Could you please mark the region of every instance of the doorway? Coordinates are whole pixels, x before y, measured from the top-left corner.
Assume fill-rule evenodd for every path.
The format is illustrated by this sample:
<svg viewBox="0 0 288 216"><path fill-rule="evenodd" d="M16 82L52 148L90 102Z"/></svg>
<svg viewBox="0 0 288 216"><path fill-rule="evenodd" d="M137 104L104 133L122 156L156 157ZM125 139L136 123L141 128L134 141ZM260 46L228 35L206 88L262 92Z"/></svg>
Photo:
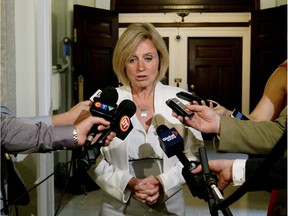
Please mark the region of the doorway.
<svg viewBox="0 0 288 216"><path fill-rule="evenodd" d="M178 84L174 81L180 79L179 87L191 91L195 91L199 96L215 100L227 107L232 109L236 108L245 113L249 113L249 95L250 73L250 28L246 27L238 28L234 27L220 28L160 28L157 29L163 37L169 38L169 53L170 57L169 74L169 85L175 86ZM204 50L202 45L205 44L206 54L208 55L207 50L215 59L207 58L200 58L195 54L203 55L203 53L199 53L199 49ZM213 70L213 79L211 79L211 74L205 74L205 68L209 68ZM201 67L201 78L199 72L201 64L206 67ZM221 52L221 62L219 62L219 56ZM191 89L192 84L194 84L195 89ZM124 31L121 28L120 32Z"/></svg>
<svg viewBox="0 0 288 216"><path fill-rule="evenodd" d="M192 91L202 98L206 98L214 100L232 111L234 108L241 109L242 73L242 38L236 37L189 37L188 40L188 83L188 87L189 91Z"/></svg>

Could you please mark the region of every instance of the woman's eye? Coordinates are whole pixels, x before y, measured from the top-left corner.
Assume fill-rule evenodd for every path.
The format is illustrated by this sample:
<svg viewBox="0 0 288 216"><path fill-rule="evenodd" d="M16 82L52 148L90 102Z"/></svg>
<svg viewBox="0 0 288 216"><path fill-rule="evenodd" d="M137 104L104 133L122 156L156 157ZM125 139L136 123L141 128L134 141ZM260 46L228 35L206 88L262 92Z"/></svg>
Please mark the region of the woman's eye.
<svg viewBox="0 0 288 216"><path fill-rule="evenodd" d="M149 62L152 61L153 58L151 57L145 57L145 59L144 57L145 61Z"/></svg>
<svg viewBox="0 0 288 216"><path fill-rule="evenodd" d="M135 58L131 58L129 61L129 63L133 63L137 60Z"/></svg>

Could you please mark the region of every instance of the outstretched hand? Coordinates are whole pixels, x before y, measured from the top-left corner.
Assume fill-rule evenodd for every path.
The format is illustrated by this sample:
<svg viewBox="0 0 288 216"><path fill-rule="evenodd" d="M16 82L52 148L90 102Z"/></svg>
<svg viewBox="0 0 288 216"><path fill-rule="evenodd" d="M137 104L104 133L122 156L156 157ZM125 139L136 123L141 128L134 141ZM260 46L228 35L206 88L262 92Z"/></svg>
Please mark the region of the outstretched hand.
<svg viewBox="0 0 288 216"><path fill-rule="evenodd" d="M183 117L179 116L174 112L173 111L172 115L180 120L184 125L192 127L204 133L217 133L218 135L220 128L220 116L212 109L207 106L197 105L188 104L187 103L186 108L190 110L195 114L190 117L185 117L183 120Z"/></svg>
<svg viewBox="0 0 288 216"><path fill-rule="evenodd" d="M52 124L55 125L61 125L74 124L74 125L80 122L90 116L91 116L90 110L91 104L92 103L90 100L86 100L80 102L74 106L69 110L66 112L58 114L52 116Z"/></svg>

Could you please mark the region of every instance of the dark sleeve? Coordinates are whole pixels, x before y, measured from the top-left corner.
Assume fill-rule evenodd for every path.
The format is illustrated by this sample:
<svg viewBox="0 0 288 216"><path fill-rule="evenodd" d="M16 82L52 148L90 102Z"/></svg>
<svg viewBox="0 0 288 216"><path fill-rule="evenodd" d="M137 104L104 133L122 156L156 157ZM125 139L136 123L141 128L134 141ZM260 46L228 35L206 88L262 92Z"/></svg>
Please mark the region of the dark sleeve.
<svg viewBox="0 0 288 216"><path fill-rule="evenodd" d="M266 173L264 173L263 177L259 177L256 182L249 182L249 191L263 190L280 189L287 188L287 157L280 157L276 162ZM251 175L257 170L258 166L262 163L264 159L262 158L254 158L252 159L248 159L246 162L246 180L248 180Z"/></svg>
<svg viewBox="0 0 288 216"><path fill-rule="evenodd" d="M65 148L70 149L74 148L73 135L73 125L57 126L48 126L41 122L34 124L28 124L18 121L14 118L8 118L1 115L1 150L8 153L20 153L27 154L25 153L44 152L48 152L54 150L59 150Z"/></svg>

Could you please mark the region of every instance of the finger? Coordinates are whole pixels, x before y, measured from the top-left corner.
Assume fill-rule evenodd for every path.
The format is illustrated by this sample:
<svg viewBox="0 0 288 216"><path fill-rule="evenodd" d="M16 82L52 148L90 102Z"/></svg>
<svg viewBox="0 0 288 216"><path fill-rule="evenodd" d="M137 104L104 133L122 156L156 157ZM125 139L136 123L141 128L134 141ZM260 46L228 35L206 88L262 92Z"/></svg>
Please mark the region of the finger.
<svg viewBox="0 0 288 216"><path fill-rule="evenodd" d="M146 199L149 197L147 195L137 192L135 192L133 196L134 196L135 199L143 203L146 203Z"/></svg>
<svg viewBox="0 0 288 216"><path fill-rule="evenodd" d="M204 100L201 100L201 104L202 106L206 106L206 104Z"/></svg>
<svg viewBox="0 0 288 216"><path fill-rule="evenodd" d="M202 166L200 165L198 166L190 172L194 173L192 174L196 174L201 172L202 170Z"/></svg>
<svg viewBox="0 0 288 216"><path fill-rule="evenodd" d="M89 110L92 103L90 100L84 100L86 101L82 101L83 105L86 105L84 106L89 107Z"/></svg>
<svg viewBox="0 0 288 216"><path fill-rule="evenodd" d="M156 203L159 197L160 197L160 193L158 193L152 196L147 197L146 201L148 205L149 204L153 204Z"/></svg>
<svg viewBox="0 0 288 216"><path fill-rule="evenodd" d="M200 104L196 101L194 100L193 99L192 104L197 105L198 105Z"/></svg>
<svg viewBox="0 0 288 216"><path fill-rule="evenodd" d="M97 129L100 131L104 130L109 128L110 122L106 121L102 121L97 124L100 124Z"/></svg>
<svg viewBox="0 0 288 216"><path fill-rule="evenodd" d="M109 146L112 141L116 136L116 133L114 132L110 132L110 134L108 135L106 140L105 141L104 146Z"/></svg>

